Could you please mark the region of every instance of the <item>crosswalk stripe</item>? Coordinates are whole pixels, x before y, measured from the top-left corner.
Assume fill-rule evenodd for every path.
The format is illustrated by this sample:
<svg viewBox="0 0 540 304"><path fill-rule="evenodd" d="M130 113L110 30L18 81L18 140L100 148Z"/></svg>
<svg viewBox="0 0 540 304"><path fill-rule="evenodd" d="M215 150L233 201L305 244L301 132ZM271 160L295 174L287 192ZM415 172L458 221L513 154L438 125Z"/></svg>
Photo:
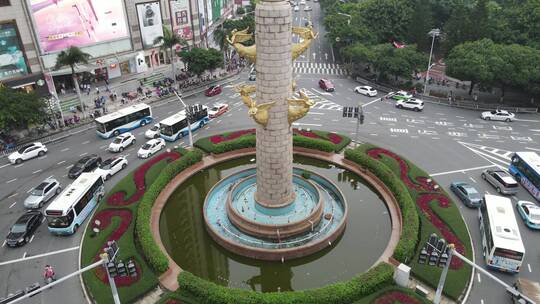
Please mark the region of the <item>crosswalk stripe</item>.
<svg viewBox="0 0 540 304"><path fill-rule="evenodd" d="M322 63L314 62L294 62L293 67L293 72L299 74L313 74L334 75L348 75L346 69L337 64Z"/></svg>

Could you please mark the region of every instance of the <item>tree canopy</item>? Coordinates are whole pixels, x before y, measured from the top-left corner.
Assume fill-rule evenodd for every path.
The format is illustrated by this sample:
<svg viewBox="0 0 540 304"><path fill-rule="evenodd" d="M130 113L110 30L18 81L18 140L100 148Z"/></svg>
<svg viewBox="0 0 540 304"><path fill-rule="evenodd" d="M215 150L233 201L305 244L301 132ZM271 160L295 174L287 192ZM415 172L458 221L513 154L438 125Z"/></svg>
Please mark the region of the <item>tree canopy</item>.
<svg viewBox="0 0 540 304"><path fill-rule="evenodd" d="M21 92L10 88L0 87L0 129L13 129L28 128L29 125L42 121L45 114L46 105L44 101L36 94L34 92L30 93Z"/></svg>
<svg viewBox="0 0 540 304"><path fill-rule="evenodd" d="M192 72L198 76L202 75L205 71L209 70L212 71L221 66L223 66L223 55L217 50L212 48L208 49L194 48L189 51L183 51L179 53L182 58L187 65L188 71Z"/></svg>

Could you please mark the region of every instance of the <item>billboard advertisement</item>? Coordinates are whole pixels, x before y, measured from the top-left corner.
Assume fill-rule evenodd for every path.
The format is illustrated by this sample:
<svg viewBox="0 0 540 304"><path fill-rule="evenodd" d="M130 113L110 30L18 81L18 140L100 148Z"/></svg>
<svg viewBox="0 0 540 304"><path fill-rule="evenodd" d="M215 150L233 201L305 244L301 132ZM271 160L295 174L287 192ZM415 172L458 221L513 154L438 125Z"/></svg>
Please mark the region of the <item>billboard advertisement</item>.
<svg viewBox="0 0 540 304"><path fill-rule="evenodd" d="M136 6L143 47L144 48L152 48L158 46L158 44L154 44L154 40L158 37L163 36L163 32L161 10L159 1L151 1L153 2L141 3L137 4Z"/></svg>
<svg viewBox="0 0 540 304"><path fill-rule="evenodd" d="M205 33L206 31L207 26L206 13L205 4L205 0L198 0L198 5L199 21L200 33L201 35Z"/></svg>
<svg viewBox="0 0 540 304"><path fill-rule="evenodd" d="M30 8L41 49L45 53L60 51L71 46L81 47L105 42L127 38L129 34L124 11L122 0L29 0Z"/></svg>
<svg viewBox="0 0 540 304"><path fill-rule="evenodd" d="M28 68L22 48L22 45L18 35L17 28L15 23L0 23L0 80L23 76L28 74Z"/></svg>
<svg viewBox="0 0 540 304"><path fill-rule="evenodd" d="M214 22L220 19L220 18L222 14L223 4L224 0L210 0L211 4L211 13L209 9L209 14Z"/></svg>
<svg viewBox="0 0 540 304"><path fill-rule="evenodd" d="M189 3L189 0L171 0L170 3L172 21L173 31L180 37L186 40L192 40L193 38L191 15Z"/></svg>

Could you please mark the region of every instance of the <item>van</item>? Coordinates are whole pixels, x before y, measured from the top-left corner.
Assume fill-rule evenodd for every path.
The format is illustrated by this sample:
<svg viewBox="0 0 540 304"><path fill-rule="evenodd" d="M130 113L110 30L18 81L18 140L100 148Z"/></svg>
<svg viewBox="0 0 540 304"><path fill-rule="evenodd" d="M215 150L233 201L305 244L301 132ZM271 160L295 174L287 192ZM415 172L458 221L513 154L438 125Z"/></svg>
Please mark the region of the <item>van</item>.
<svg viewBox="0 0 540 304"><path fill-rule="evenodd" d="M498 193L507 194L507 195L516 194L518 191L518 184L514 178L507 172L503 170L497 169L487 169L482 172L481 177L489 183L496 189Z"/></svg>

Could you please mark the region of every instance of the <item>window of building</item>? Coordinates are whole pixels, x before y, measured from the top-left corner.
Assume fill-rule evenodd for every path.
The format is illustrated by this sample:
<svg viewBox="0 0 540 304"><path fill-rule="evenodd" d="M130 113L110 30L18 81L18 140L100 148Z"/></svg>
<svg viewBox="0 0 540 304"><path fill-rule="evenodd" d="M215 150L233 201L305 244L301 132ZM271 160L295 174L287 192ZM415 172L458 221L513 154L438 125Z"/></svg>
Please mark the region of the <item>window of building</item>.
<svg viewBox="0 0 540 304"><path fill-rule="evenodd" d="M10 6L10 0L0 0L0 6Z"/></svg>

